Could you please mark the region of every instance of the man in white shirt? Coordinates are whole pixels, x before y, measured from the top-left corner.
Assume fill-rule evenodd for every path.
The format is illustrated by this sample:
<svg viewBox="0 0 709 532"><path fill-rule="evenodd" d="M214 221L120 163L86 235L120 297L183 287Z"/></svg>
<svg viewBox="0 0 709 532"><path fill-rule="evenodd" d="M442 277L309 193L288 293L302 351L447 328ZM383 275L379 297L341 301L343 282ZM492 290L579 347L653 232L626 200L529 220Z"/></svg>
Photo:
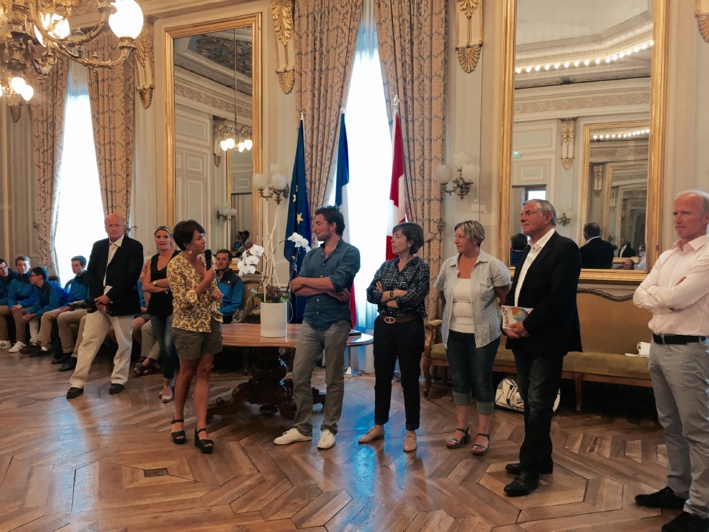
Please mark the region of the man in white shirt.
<svg viewBox="0 0 709 532"><path fill-rule="evenodd" d="M667 486L656 493L636 495L635 501L645 507L683 509L677 517L662 527L663 532L709 531L709 339L709 234L709 194L702 191L685 191L676 196L673 212L674 227L679 237L670 249L662 254L634 295L634 304L654 313L649 325L654 334L650 350L649 367L659 420L664 429L668 463Z"/></svg>

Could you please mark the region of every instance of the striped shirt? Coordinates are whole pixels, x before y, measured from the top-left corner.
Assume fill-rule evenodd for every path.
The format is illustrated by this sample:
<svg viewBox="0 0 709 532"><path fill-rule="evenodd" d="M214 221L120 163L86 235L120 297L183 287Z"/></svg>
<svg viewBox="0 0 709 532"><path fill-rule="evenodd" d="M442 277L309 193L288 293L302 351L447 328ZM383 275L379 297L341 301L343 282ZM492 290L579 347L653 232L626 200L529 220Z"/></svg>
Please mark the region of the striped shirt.
<svg viewBox="0 0 709 532"><path fill-rule="evenodd" d="M470 295L475 332L474 333L476 347L483 347L498 338L501 334L501 312L494 288L507 286L511 284L509 269L504 263L481 250L471 274ZM458 282L459 269L458 264L459 254L446 260L441 267L435 286L436 289L443 292L446 302L443 314L442 332L443 342L446 348L452 313L455 288Z"/></svg>

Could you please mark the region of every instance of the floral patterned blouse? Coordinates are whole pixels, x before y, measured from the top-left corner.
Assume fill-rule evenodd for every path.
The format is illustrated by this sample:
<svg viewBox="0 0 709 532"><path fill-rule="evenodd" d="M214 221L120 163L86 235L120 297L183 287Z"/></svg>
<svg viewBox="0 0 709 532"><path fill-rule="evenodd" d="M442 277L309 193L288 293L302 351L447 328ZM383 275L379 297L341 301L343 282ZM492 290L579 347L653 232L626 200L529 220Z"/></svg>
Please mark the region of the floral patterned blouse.
<svg viewBox="0 0 709 532"><path fill-rule="evenodd" d="M203 294L198 297L195 289L202 280L197 271L180 253L169 262L167 270L167 275L173 295L173 318L172 327L193 332L210 332L210 324L212 319L222 323L222 316L218 309L218 302L210 301L210 295L213 290L218 289L216 279Z"/></svg>

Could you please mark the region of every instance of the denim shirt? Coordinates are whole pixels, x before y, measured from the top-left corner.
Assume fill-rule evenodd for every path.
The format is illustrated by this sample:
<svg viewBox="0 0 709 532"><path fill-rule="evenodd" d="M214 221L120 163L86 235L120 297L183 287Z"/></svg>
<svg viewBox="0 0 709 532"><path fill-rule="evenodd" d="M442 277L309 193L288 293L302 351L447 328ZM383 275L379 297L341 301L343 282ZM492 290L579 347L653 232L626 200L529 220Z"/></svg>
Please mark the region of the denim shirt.
<svg viewBox="0 0 709 532"><path fill-rule="evenodd" d="M351 288L355 276L360 268L360 254L357 248L340 239L334 250L326 258L324 254L324 247L314 248L306 254L299 275L303 277L316 278L329 277L336 292ZM324 330L337 321L345 320L351 324L350 301L341 302L326 294L319 294L308 298L304 314L304 321L316 330Z"/></svg>

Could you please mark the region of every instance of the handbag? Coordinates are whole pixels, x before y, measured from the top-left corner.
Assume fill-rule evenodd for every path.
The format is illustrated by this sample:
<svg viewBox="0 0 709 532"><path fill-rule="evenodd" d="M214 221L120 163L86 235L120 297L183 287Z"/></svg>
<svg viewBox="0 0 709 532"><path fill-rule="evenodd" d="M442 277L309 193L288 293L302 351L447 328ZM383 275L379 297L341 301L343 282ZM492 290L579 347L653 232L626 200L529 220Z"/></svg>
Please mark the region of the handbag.
<svg viewBox="0 0 709 532"><path fill-rule="evenodd" d="M524 404L519 391L518 385L514 379L510 377L505 377L498 385L495 395L495 404L502 408L517 412L524 412ZM553 411L556 412L560 402L560 390L559 390L553 406Z"/></svg>

